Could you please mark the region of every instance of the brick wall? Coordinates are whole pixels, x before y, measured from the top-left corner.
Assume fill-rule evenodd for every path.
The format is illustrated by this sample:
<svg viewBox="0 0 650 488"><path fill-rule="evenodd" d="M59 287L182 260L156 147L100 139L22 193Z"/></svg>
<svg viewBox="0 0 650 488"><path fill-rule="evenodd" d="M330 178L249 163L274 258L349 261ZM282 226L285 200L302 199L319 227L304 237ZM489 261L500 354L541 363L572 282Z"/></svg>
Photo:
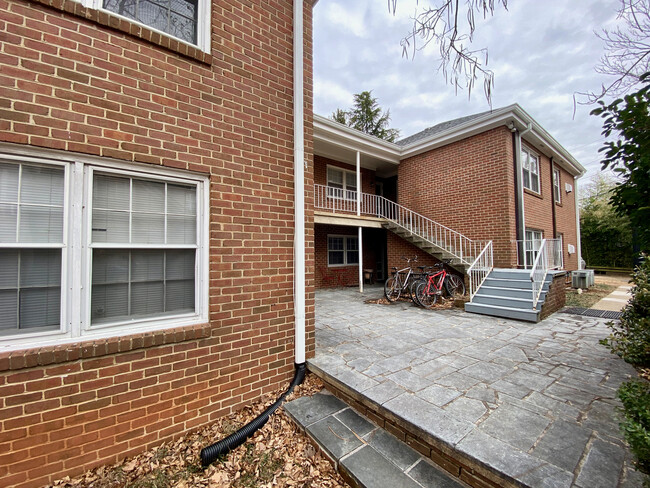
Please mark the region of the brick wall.
<svg viewBox="0 0 650 488"><path fill-rule="evenodd" d="M399 166L397 202L475 240L493 240L495 267L510 267L516 264L516 255L511 241L516 239L514 172L512 134L503 126L405 160Z"/></svg>
<svg viewBox="0 0 650 488"><path fill-rule="evenodd" d="M524 189L524 214L526 228L541 230L544 238L553 239L560 232L563 236L563 246L564 268L570 270L577 269L577 240L575 206L575 192L565 193L565 182L574 185L574 179L567 171L552 163L550 158L537 152L540 157L540 194ZM552 178L552 167L560 170L560 181L561 203L557 205L554 201ZM569 255L567 249L567 244L572 244L576 249L576 253ZM555 211L555 228L553 221L553 206Z"/></svg>
<svg viewBox="0 0 650 488"><path fill-rule="evenodd" d="M566 272L560 272L553 275L553 279L550 284L548 293L547 293L540 315L540 321L558 310L564 307L566 302L566 287L565 283L566 277Z"/></svg>
<svg viewBox="0 0 650 488"><path fill-rule="evenodd" d="M204 53L130 23L66 0L38 1L0 0L0 143L93 155L142 164L168 166L202 173L210 176L210 320L204 326L0 354L0 477L4 486L40 486L98 465L108 463L173 438L239 408L290 380L293 367L293 240L292 1L212 3L212 54ZM314 354L313 192L306 195L307 269L307 357ZM310 161L312 149L311 1L305 1L305 66L306 152ZM313 174L308 169L305 180L308 189L313 187Z"/></svg>

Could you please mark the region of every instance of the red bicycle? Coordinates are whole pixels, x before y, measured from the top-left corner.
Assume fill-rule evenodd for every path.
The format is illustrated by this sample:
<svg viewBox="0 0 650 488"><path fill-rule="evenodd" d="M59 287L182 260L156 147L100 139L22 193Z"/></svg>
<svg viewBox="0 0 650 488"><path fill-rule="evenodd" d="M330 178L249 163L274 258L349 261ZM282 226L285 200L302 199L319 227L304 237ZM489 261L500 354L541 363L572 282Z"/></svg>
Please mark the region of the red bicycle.
<svg viewBox="0 0 650 488"><path fill-rule="evenodd" d="M419 282L415 289L415 299L419 305L430 310L437 301L438 297L442 295L443 285L449 297L456 298L465 295L465 286L463 280L455 274L449 273L444 269L443 263L437 263L434 267L440 269L437 272L428 274L427 278Z"/></svg>

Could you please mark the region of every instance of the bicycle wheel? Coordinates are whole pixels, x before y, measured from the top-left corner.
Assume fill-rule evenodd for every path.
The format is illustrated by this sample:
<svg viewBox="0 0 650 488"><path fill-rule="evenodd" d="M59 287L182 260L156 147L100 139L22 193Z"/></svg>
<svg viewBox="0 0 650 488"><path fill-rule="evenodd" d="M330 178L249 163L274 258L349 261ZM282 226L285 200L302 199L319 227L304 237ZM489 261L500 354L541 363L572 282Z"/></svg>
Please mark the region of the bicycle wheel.
<svg viewBox="0 0 650 488"><path fill-rule="evenodd" d="M416 289L416 294L419 304L423 307L427 309L431 309L436 302L438 296L434 287L433 286L429 286L427 282L421 282Z"/></svg>
<svg viewBox="0 0 650 488"><path fill-rule="evenodd" d="M422 306L420 303L416 293L418 285L421 283L425 283L426 285L426 279L422 278L418 278L412 282L410 289L411 298L414 303L418 306Z"/></svg>
<svg viewBox="0 0 650 488"><path fill-rule="evenodd" d="M398 280L394 277L391 277L386 280L384 288L384 293L386 298L389 302L393 302L397 300L401 293L401 286Z"/></svg>
<svg viewBox="0 0 650 488"><path fill-rule="evenodd" d="M465 295L465 286L464 282L461 278L456 275L452 274L448 274L445 280L445 288L448 295L452 298L459 298Z"/></svg>

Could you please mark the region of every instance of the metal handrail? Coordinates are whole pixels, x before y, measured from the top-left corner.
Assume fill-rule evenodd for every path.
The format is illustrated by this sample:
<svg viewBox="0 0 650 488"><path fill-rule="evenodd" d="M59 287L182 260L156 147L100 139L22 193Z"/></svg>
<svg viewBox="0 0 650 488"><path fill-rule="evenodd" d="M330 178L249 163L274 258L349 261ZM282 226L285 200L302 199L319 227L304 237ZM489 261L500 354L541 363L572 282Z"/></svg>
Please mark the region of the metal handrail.
<svg viewBox="0 0 650 488"><path fill-rule="evenodd" d="M474 296L493 268L493 242L489 241L468 269L467 273L469 277L469 282L470 302L472 301Z"/></svg>
<svg viewBox="0 0 650 488"><path fill-rule="evenodd" d="M534 261L534 257L538 253L539 249L536 245L541 244L541 240L511 240L516 245L517 265L526 269L530 269ZM546 245L549 261L549 269L564 269L563 257L562 238L555 239L546 239L548 245ZM530 259L528 259L530 253Z"/></svg>
<svg viewBox="0 0 650 488"><path fill-rule="evenodd" d="M421 239L442 249L465 264L470 265L485 246L487 241L473 241L462 234L381 196L362 193L359 211L359 215L366 215L385 219L395 224ZM357 213L358 204L356 192L315 184L315 208L345 213Z"/></svg>
<svg viewBox="0 0 650 488"><path fill-rule="evenodd" d="M530 277L532 284L533 306L533 310L536 310L537 305L549 267L548 266L548 256L546 247L547 241L546 239L542 239L541 244L531 270Z"/></svg>

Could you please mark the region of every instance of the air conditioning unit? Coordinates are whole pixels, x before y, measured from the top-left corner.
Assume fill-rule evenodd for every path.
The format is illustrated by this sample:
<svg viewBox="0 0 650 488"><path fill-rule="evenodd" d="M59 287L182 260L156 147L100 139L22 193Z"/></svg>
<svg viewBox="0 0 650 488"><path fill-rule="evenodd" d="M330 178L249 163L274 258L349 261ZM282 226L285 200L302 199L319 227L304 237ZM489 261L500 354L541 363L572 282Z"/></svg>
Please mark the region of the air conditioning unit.
<svg viewBox="0 0 650 488"><path fill-rule="evenodd" d="M573 186L571 184L567 183L565 183L565 189L566 193L571 193L573 190Z"/></svg>

